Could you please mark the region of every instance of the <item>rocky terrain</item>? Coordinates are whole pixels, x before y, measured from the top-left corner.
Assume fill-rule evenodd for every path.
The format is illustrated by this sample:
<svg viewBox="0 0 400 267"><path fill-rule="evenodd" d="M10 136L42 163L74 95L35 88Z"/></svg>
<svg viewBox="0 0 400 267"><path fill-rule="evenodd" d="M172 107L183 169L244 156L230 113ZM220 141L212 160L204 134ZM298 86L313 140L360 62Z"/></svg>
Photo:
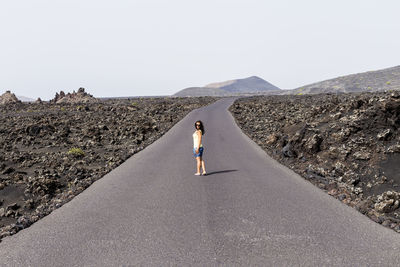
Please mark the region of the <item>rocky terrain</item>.
<svg viewBox="0 0 400 267"><path fill-rule="evenodd" d="M275 91L279 91L279 88L264 80L256 76L252 76L247 78L242 79L238 79L215 83L209 84L203 87L192 87L184 89L174 94L174 96L230 96L239 95L256 94L260 94Z"/></svg>
<svg viewBox="0 0 400 267"><path fill-rule="evenodd" d="M88 98L85 91L81 90L69 97L58 94L57 101L29 103L15 102L0 106L0 238L13 234L37 221L73 198L94 182L119 165L129 157L143 149L161 136L191 110L208 104L216 100L215 98L140 98L121 100L96 101L85 103L75 103L76 95ZM72 103L61 101L66 98L70 99Z"/></svg>
<svg viewBox="0 0 400 267"><path fill-rule="evenodd" d="M272 157L293 170L340 201L356 209L378 223L400 232L400 92L357 93L333 95L332 94L278 96L260 96L238 99L229 109L244 132L259 145Z"/></svg>
<svg viewBox="0 0 400 267"><path fill-rule="evenodd" d="M393 67L375 71L371 71L343 76L315 83L291 90L287 90L282 92L288 94L307 94L330 93L364 92L391 90L398 90L400 87L400 65L395 67Z"/></svg>

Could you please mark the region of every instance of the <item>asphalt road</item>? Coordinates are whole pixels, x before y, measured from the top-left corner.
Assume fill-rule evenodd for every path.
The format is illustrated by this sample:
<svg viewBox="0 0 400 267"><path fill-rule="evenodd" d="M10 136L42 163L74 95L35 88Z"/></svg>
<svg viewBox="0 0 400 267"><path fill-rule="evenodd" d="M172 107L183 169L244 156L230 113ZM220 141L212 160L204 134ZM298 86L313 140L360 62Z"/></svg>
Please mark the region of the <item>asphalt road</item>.
<svg viewBox="0 0 400 267"><path fill-rule="evenodd" d="M2 265L17 266L119 266L123 265L164 266L214 266L218 265L299 266L343 265L362 266L400 266L400 235L373 222L353 209L326 194L285 167L268 157L264 151L242 133L227 110L233 99L223 99L209 106L193 111L161 138L95 183L71 201L29 227L12 236L4 238L0 245L0 261ZM192 153L192 134L194 130L194 122L200 118L205 124L204 155L208 176L194 176L195 162Z"/></svg>

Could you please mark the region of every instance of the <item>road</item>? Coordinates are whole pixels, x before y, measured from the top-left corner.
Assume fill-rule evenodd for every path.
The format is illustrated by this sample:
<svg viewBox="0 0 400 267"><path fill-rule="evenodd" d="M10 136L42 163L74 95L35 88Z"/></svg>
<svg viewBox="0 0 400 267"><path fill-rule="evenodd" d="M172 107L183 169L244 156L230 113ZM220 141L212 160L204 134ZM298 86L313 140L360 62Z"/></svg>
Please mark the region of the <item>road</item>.
<svg viewBox="0 0 400 267"><path fill-rule="evenodd" d="M2 265L13 266L138 266L189 266L247 265L270 266L355 266L400 266L400 235L375 223L360 213L336 200L272 159L240 130L228 110L234 99L228 98L191 112L160 139L129 159L63 206L15 235L4 238L0 245L0 261ZM209 176L195 176L195 162L192 152L192 134L194 130L194 122L199 119L205 123L204 148L204 158Z"/></svg>

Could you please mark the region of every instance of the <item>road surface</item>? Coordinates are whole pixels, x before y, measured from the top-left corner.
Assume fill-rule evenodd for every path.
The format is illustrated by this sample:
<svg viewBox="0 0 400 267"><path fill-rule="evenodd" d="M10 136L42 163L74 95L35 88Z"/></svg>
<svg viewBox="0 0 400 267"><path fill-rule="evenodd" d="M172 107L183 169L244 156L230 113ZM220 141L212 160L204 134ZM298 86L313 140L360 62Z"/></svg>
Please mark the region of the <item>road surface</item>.
<svg viewBox="0 0 400 267"><path fill-rule="evenodd" d="M247 265L270 266L306 265L311 266L348 266L400 266L400 235L376 223L318 189L287 168L272 159L240 130L228 110L234 99L223 99L213 104L193 111L156 142L132 157L60 208L15 235L4 238L0 245L0 261L2 265L15 266L138 266L189 266ZM194 130L194 122L199 119L205 123L204 154L208 176L195 176L195 162L192 152L192 134Z"/></svg>

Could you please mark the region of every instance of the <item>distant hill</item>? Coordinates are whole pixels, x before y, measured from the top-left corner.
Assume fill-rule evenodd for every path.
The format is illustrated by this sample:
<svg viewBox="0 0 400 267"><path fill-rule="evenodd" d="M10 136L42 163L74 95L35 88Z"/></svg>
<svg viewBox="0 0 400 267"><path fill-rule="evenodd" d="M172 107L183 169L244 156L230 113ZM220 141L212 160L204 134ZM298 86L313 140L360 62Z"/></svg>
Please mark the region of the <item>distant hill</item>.
<svg viewBox="0 0 400 267"><path fill-rule="evenodd" d="M360 92L372 91L393 90L400 90L400 65L395 67L393 67L375 71L371 71L355 74L348 75L315 83L283 92L286 94L306 94L329 93L337 93Z"/></svg>
<svg viewBox="0 0 400 267"><path fill-rule="evenodd" d="M213 83L207 85L203 87L190 87L182 90L174 94L173 96L226 96L235 95L250 94L254 94L273 91L280 90L279 88L264 80L256 76L252 76L247 78L241 79L231 80L223 82Z"/></svg>
<svg viewBox="0 0 400 267"><path fill-rule="evenodd" d="M28 97L23 96L19 96L17 95L16 97L23 102L33 102L36 100Z"/></svg>

